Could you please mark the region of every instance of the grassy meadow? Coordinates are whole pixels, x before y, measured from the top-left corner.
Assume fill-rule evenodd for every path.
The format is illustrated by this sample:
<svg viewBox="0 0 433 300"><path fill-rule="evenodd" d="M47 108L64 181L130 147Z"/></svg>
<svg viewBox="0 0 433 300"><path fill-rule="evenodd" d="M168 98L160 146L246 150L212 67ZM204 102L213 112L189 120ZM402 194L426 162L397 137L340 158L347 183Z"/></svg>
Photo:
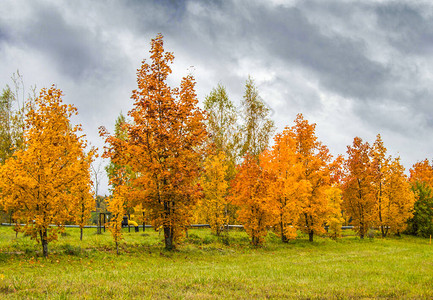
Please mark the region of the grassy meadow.
<svg viewBox="0 0 433 300"><path fill-rule="evenodd" d="M21 234L16 238L12 227L0 227L0 299L25 299L29 298L54 299L198 299L233 298L237 299L266 298L333 299L358 298L382 298L433 299L433 247L427 239L416 238L407 236L383 239L377 238L361 240L354 236L348 236L335 241L326 237L317 237L315 242L309 243L306 236L283 245L277 236L270 232L265 246L257 248L251 246L245 231L231 231L228 239L222 240L212 235L208 229L193 229L174 253L163 250L162 236L150 229L138 233L125 231L120 255L116 255L114 245L108 232L97 236L96 229L85 229L84 238L80 243L78 229L67 229L65 234L56 242L49 244L50 256L46 259L40 256L40 245Z"/></svg>

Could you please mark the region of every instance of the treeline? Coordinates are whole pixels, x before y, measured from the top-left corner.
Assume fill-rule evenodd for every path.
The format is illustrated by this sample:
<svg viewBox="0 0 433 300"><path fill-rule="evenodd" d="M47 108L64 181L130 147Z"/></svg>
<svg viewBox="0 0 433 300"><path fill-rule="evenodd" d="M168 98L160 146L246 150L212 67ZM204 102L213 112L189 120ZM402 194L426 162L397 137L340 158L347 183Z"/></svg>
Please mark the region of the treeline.
<svg viewBox="0 0 433 300"><path fill-rule="evenodd" d="M243 224L254 245L261 245L270 227L279 234L283 242L296 238L298 230L308 234L310 241L328 229L331 236L337 238L340 234L342 223L350 221L362 239L370 228L379 228L383 237L404 232L425 236L433 233L433 167L427 160L415 164L407 177L398 157L390 157L379 134L372 145L357 137L348 148L346 160L341 156L333 157L326 146L315 135L316 126L299 114L293 124L274 136L272 146L268 145L275 130L269 109L261 98L252 78L247 79L240 111L231 102L224 87L219 85L205 98L203 111L199 108L193 75L184 76L178 88L171 88L167 83L174 57L172 53L164 51L162 35L158 35L151 43L150 62L144 60L137 72L137 89L132 92L133 107L127 117L120 115L116 122L114 133L110 134L103 126L99 132L106 142L104 157L111 160L106 170L109 176L112 193L107 206L112 215L109 225L117 247L121 237L121 221L125 213L143 212L147 221L164 232L165 247L173 250L190 223L208 223L216 235L226 234L224 224ZM91 186L90 165L95 155L95 149L85 151L87 144L79 126L72 126L68 119L77 112L73 106L61 104L61 90L52 87L44 90L13 118L10 113L11 95L5 90L1 102L1 131L0 206L4 210L12 213L14 220L27 225L15 230L29 232L35 240L42 241L44 255L48 254L48 242L56 239L58 232L67 221L84 225L94 203ZM57 229L48 226L56 223ZM24 128L13 124L25 124Z"/></svg>

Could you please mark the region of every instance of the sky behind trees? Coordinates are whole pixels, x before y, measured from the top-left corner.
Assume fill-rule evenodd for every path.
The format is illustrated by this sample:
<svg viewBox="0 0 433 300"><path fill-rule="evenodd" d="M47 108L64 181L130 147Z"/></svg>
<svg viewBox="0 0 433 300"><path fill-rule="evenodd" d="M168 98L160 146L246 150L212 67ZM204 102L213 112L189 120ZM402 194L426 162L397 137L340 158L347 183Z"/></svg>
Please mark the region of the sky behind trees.
<svg viewBox="0 0 433 300"><path fill-rule="evenodd" d="M0 3L3 12L0 18L0 87L12 83L10 77L18 69L23 76L28 93L30 85L36 84L38 90L54 83L65 93L64 101L76 105L79 115L72 121L81 123L89 141L102 150L104 140L98 136L98 126L103 125L113 132L115 120L121 111L125 114L132 106L131 91L136 88L136 70L149 53L151 39L159 33L164 34L165 50L174 52L172 84L178 85L182 76L193 73L197 81L197 92L201 102L219 82L226 87L230 98L239 106L249 74L254 78L261 96L272 110L278 133L287 125L292 125L297 113L303 113L306 119L317 124L317 133L321 141L328 146L333 154L344 153L356 135L373 143L377 133L381 134L390 155L400 155L406 168L420 160L433 157L433 127L433 5L428 1L311 1L159 1L33 1L7 0ZM107 192L105 183L101 193Z"/></svg>

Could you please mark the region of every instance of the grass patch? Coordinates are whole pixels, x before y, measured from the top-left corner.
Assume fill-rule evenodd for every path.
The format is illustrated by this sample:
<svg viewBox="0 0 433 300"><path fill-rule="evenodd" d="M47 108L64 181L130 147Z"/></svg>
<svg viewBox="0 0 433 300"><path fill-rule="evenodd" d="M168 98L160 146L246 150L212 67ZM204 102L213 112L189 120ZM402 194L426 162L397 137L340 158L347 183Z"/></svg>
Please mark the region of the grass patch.
<svg viewBox="0 0 433 300"><path fill-rule="evenodd" d="M262 298L336 299L343 298L433 298L433 245L429 245L427 239L405 236L401 238L378 238L361 240L355 236L349 236L335 241L329 238L316 238L313 244L302 238L283 244L277 235L270 233L264 246L258 248L251 246L245 231L231 231L225 239L212 235L208 229L192 229L176 251L168 252L163 249L163 236L152 230L137 233L125 231L121 247L121 255L116 255L114 245L108 232L97 235L93 229L85 229L83 241L79 242L79 229L67 229L67 235L49 245L50 254L47 260L40 256L40 245L19 233L17 239L11 227L0 227L0 299L40 298L59 299L85 298L89 299L112 298L127 299L181 299L185 298L200 299L232 298L239 299Z"/></svg>

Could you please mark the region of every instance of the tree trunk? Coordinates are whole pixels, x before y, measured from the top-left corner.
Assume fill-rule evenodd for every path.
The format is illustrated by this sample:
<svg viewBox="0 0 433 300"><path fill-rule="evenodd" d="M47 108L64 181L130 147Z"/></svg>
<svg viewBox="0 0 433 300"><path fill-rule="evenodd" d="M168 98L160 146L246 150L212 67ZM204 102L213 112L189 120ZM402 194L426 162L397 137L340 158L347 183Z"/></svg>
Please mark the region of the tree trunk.
<svg viewBox="0 0 433 300"><path fill-rule="evenodd" d="M174 249L173 238L174 233L173 231L173 227L169 225L164 225L164 230L165 246L166 250L168 250L170 251Z"/></svg>
<svg viewBox="0 0 433 300"><path fill-rule="evenodd" d="M43 231L41 229L40 234L41 242L42 244L43 256L46 257L48 256L48 247L47 232L45 228Z"/></svg>
<svg viewBox="0 0 433 300"><path fill-rule="evenodd" d="M289 240L288 239L284 232L284 225L282 221L280 222L281 238L283 243L288 243Z"/></svg>
<svg viewBox="0 0 433 300"><path fill-rule="evenodd" d="M313 230L310 230L309 233L309 241L312 242L313 242L313 238L314 234Z"/></svg>
<svg viewBox="0 0 433 300"><path fill-rule="evenodd" d="M118 243L116 240L116 252L118 256L119 254L119 250Z"/></svg>
<svg viewBox="0 0 433 300"><path fill-rule="evenodd" d="M82 241L83 237L83 229L81 226L80 231L80 241Z"/></svg>

